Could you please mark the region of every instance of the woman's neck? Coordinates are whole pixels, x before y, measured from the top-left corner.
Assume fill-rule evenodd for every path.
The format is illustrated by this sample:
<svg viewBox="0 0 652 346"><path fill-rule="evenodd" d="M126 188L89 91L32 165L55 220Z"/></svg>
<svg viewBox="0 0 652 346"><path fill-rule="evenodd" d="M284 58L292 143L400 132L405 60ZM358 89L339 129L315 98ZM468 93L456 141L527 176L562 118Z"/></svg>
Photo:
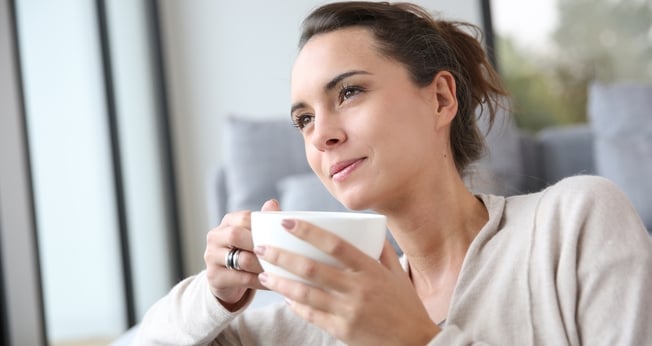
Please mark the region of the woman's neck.
<svg viewBox="0 0 652 346"><path fill-rule="evenodd" d="M445 191L421 191L418 196L412 195L409 203L402 203L402 208L386 212L388 219L388 226L398 244L406 256L410 265L410 274L420 296L436 292L455 284L463 261L469 246L479 231L488 220L488 213L483 203L467 190L461 179L447 186Z"/></svg>

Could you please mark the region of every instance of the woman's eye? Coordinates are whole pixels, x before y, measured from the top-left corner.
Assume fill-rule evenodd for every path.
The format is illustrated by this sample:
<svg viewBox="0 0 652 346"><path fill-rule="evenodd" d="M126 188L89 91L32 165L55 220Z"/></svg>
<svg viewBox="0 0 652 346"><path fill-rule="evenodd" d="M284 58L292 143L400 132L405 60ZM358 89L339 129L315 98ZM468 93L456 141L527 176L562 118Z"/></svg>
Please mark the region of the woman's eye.
<svg viewBox="0 0 652 346"><path fill-rule="evenodd" d="M295 117L294 124L294 126L300 129L300 130L304 128L312 122L314 117L315 116L307 114L303 114Z"/></svg>
<svg viewBox="0 0 652 346"><path fill-rule="evenodd" d="M340 91L339 98L339 102L341 103L360 93L363 90L359 87L355 86L343 86Z"/></svg>

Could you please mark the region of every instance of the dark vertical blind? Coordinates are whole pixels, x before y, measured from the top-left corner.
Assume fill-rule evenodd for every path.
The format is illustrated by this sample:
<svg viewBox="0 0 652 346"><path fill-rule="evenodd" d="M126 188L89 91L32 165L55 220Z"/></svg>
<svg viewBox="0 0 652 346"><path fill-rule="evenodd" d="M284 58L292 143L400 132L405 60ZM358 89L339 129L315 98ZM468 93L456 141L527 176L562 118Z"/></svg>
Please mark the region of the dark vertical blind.
<svg viewBox="0 0 652 346"><path fill-rule="evenodd" d="M158 0L148 0L149 7L147 12L151 14L150 25L154 47L154 62L158 78L157 89L159 104L159 124L160 142L162 143L163 163L167 174L168 210L170 210L169 217L171 248L170 250L174 259L174 264L173 273L175 281L179 281L184 278L183 245L180 229L179 210L178 202L175 169L175 162L173 153L174 143L171 129L171 125L167 94L168 94L167 83L165 76L165 66L163 40L161 32L162 28L160 18L160 12L158 4Z"/></svg>
<svg viewBox="0 0 652 346"><path fill-rule="evenodd" d="M129 243L128 218L126 205L119 133L117 111L114 88L109 35L109 30L107 26L107 14L104 0L96 0L100 39L100 43L105 86L106 100L111 150L117 217L118 215L119 238L121 254L121 263L123 274L123 281L126 309L126 318L128 326L134 326L136 323L135 304L135 296L132 271L131 266L131 259Z"/></svg>
<svg viewBox="0 0 652 346"><path fill-rule="evenodd" d="M9 340L8 317L6 303L5 285L4 280L5 276L4 269L3 257L0 255L0 344L5 345L9 345ZM0 249L4 248L3 247L2 238L2 220L0 219ZM0 210L2 209L2 205L0 202ZM2 214L0 212L0 217L1 219Z"/></svg>
<svg viewBox="0 0 652 346"><path fill-rule="evenodd" d="M491 5L490 0L480 0L481 4L482 23L483 29L484 34L485 46L489 60L496 70L499 71L499 67L496 58L495 35L493 27L493 22L491 10Z"/></svg>
<svg viewBox="0 0 652 346"><path fill-rule="evenodd" d="M19 99L19 111L22 116L21 126L23 143L22 144L24 163L26 171L27 190L30 208L31 228L33 242L31 251L34 255L36 265L35 274L37 297L37 304L40 308L40 329L33 332L38 334L43 346L47 345L47 326L45 314L44 293L42 277L41 258L39 251L38 232L38 226L36 218L34 184L33 186L32 161L30 158L30 143L27 122L21 59L19 40L19 32L17 18L16 0L8 0L9 10L9 18L11 26L10 31L12 48L14 53L15 81ZM6 300L2 299L2 328L6 328L3 332L2 337L7 340L3 345L10 345L9 340L11 340L10 327L6 312L7 305ZM3 299L6 294L4 281L5 273L0 271L2 293ZM1 259L0 255L0 268L4 268ZM0 249L3 245L0 241ZM14 323L21 323L15 320Z"/></svg>

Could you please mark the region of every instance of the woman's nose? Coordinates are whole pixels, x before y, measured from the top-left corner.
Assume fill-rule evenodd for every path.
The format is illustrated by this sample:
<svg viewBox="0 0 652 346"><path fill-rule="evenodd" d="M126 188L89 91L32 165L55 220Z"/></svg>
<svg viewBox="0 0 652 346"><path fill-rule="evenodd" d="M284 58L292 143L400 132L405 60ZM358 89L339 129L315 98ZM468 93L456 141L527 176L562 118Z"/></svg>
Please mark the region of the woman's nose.
<svg viewBox="0 0 652 346"><path fill-rule="evenodd" d="M312 143L314 147L321 151L324 151L334 147L346 140L346 134L339 121L337 115L323 115L315 118L313 133Z"/></svg>

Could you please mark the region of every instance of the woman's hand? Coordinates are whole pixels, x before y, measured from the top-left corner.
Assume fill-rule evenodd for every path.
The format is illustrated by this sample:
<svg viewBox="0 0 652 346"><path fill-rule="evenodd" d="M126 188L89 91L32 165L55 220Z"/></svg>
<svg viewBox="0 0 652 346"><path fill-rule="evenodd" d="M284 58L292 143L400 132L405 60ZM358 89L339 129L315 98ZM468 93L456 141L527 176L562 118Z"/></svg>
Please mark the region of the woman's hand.
<svg viewBox="0 0 652 346"><path fill-rule="evenodd" d="M206 266L206 274L212 294L221 302L224 307L231 311L237 310L244 302L243 298L248 289L265 289L258 280L258 274L262 272L262 268L256 256L253 252L253 244L250 227L251 211L239 211L225 215L220 225L208 232L206 249L204 255L204 259ZM225 257L234 247L241 250L238 257L239 270L227 269L225 265ZM277 200L267 200L261 210L266 211L280 210Z"/></svg>
<svg viewBox="0 0 652 346"><path fill-rule="evenodd" d="M426 345L440 330L430 318L400 263L392 246L386 241L380 257L380 263L362 252L342 239L311 224L300 220L285 220L283 225L289 232L306 241L343 263L343 268L334 267L270 246L258 247L254 250L264 260L279 266L312 282L314 286L262 272L259 277L262 284L286 297L292 310L301 317L325 330L347 344L356 345L380 345L384 344L399 345Z"/></svg>

